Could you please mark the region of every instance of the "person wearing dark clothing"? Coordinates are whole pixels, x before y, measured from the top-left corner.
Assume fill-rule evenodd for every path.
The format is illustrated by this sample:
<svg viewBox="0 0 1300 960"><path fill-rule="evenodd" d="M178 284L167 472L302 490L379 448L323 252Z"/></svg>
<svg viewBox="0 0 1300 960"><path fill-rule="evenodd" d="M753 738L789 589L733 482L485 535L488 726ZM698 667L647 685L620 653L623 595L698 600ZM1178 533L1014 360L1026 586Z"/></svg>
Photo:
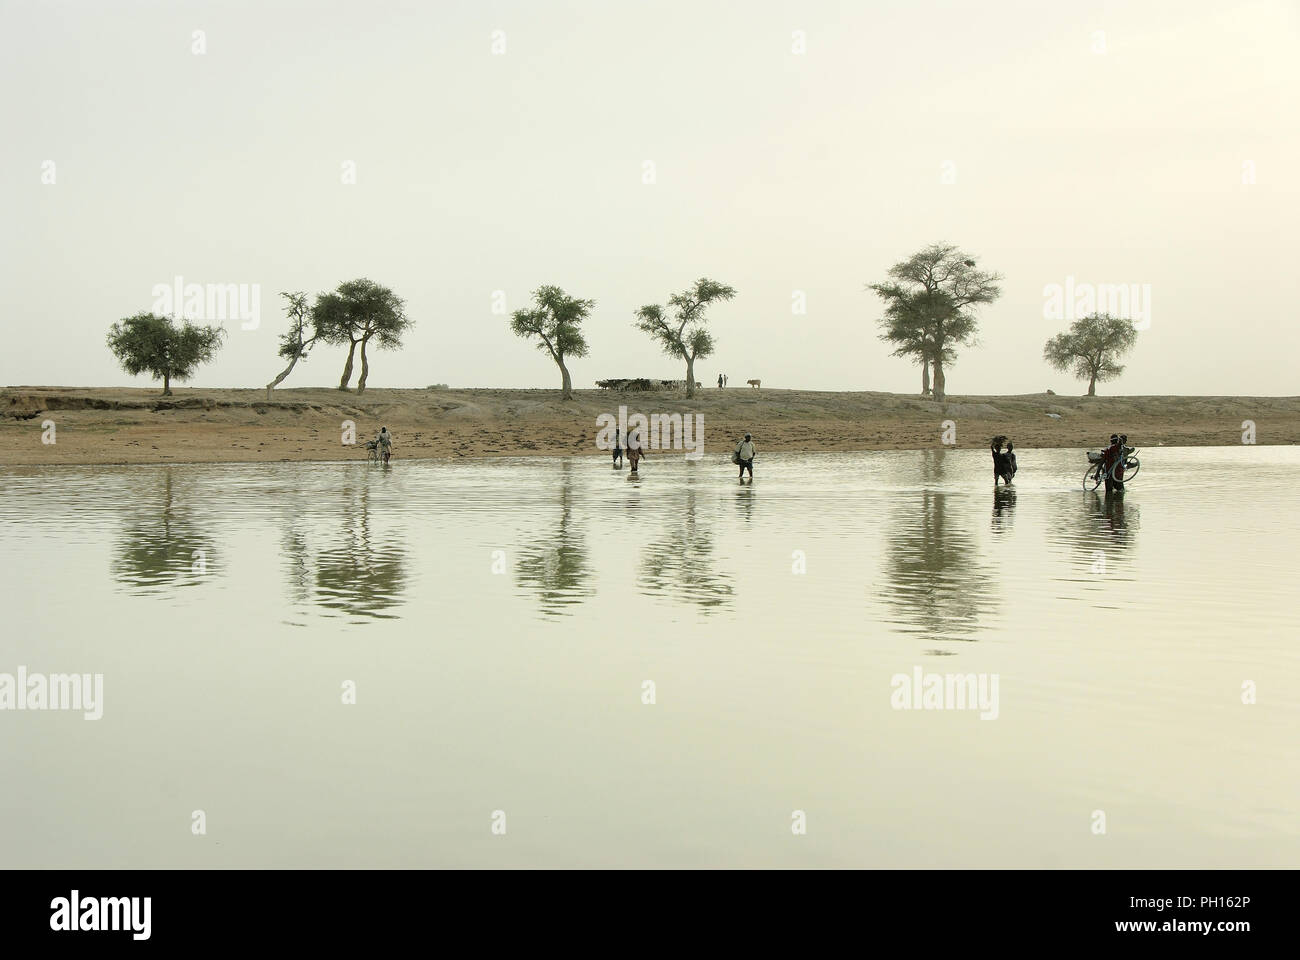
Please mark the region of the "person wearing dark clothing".
<svg viewBox="0 0 1300 960"><path fill-rule="evenodd" d="M1124 457L1126 450L1126 435L1122 437L1117 434L1112 434L1110 438L1110 444L1102 453L1102 460L1104 475L1105 489L1107 493L1124 493Z"/></svg>
<svg viewBox="0 0 1300 960"><path fill-rule="evenodd" d="M1012 445L1003 434L992 438L990 446L993 462L995 487L1000 479L1009 485L1016 470L1016 463ZM1002 448L1004 441L1007 445L1007 451L1003 453Z"/></svg>
<svg viewBox="0 0 1300 960"><path fill-rule="evenodd" d="M623 451L621 445L620 432L616 427L615 438L615 443L612 452L613 465L617 467L622 465L623 455Z"/></svg>

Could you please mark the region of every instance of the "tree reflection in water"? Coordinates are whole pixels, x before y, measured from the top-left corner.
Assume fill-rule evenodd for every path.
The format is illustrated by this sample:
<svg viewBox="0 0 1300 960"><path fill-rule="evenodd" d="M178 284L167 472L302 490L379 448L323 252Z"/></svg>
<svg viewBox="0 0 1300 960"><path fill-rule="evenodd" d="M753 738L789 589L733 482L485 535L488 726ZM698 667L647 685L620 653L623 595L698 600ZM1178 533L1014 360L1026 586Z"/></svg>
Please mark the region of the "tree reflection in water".
<svg viewBox="0 0 1300 960"><path fill-rule="evenodd" d="M358 481L346 482L341 490L340 527L328 537L326 546L313 552L308 537L288 519L282 543L291 595L299 602L310 601L331 612L350 617L356 622L378 619L396 619L406 586L406 554L402 546L390 538L373 534L369 509L368 476Z"/></svg>
<svg viewBox="0 0 1300 960"><path fill-rule="evenodd" d="M567 459L562 462L558 491L559 511L554 532L545 538L536 540L521 547L514 571L517 585L536 595L541 616L551 618L572 613L572 608L583 602L592 586L592 577L586 544L580 521L574 517L572 465Z"/></svg>
<svg viewBox="0 0 1300 960"><path fill-rule="evenodd" d="M156 491L138 491L139 497L132 497L133 512L127 519L116 543L113 576L118 583L143 593L153 593L164 587L195 586L219 571L214 540L200 515L203 500L192 479L179 475L173 466L163 466L159 472Z"/></svg>
<svg viewBox="0 0 1300 960"><path fill-rule="evenodd" d="M899 493L886 530L885 578L888 585L887 619L907 632L920 633L932 639L967 640L978 631L980 615L995 603L994 569L984 561L972 536L948 513L951 505L954 516L961 516L966 508L949 499L957 496L936 488L946 481L946 467L942 451L927 451L918 461L918 478L924 486L920 491Z"/></svg>
<svg viewBox="0 0 1300 960"><path fill-rule="evenodd" d="M664 528L656 539L642 546L641 591L648 595L667 593L696 604L706 612L711 612L730 603L735 591L730 578L714 569L712 529L709 523L698 520L696 491L691 485L687 490L680 516Z"/></svg>

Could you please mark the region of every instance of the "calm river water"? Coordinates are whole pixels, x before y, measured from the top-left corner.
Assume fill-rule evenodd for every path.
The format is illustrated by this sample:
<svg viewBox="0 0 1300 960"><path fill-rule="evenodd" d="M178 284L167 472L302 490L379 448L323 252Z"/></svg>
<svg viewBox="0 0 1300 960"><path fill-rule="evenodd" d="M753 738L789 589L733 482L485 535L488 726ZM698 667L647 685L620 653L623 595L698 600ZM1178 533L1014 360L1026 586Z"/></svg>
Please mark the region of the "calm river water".
<svg viewBox="0 0 1300 960"><path fill-rule="evenodd" d="M1142 470L1122 499L1081 492L1082 452L1022 450L1015 487L994 492L987 450L760 456L753 486L737 484L730 465L655 454L634 480L602 458L427 462L0 469L0 571L5 589L0 674L103 674L102 719L72 711L0 710L0 867L593 866L1170 867L1300 865L1300 619L1294 586L1300 525L1296 448L1141 449ZM995 702L901 710L900 696L936 675L973 675Z"/></svg>

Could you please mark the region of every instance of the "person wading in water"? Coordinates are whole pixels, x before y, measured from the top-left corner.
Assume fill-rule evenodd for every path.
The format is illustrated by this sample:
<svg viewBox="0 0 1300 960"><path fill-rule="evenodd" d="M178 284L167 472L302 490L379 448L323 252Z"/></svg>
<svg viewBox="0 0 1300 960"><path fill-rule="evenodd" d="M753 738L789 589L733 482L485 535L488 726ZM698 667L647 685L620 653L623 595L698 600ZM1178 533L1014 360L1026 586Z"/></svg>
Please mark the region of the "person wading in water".
<svg viewBox="0 0 1300 960"><path fill-rule="evenodd" d="M627 440L627 458L630 465L632 474L637 474L638 470L638 463L640 458L645 455L641 445L640 433L637 431L628 435Z"/></svg>
<svg viewBox="0 0 1300 960"><path fill-rule="evenodd" d="M1017 468L1013 444L1003 435L998 435L991 439L990 447L993 461L995 484L1001 479L1010 484ZM1002 447L1005 442L1007 451L1002 452Z"/></svg>
<svg viewBox="0 0 1300 960"><path fill-rule="evenodd" d="M1126 435L1111 434L1110 445L1102 452L1105 488L1106 493L1124 493L1124 457L1126 453Z"/></svg>
<svg viewBox="0 0 1300 960"><path fill-rule="evenodd" d="M756 451L753 443L751 434L746 433L742 441L738 443L733 456L733 461L739 465L739 479L743 483L745 472L748 469L751 482L753 478L753 461Z"/></svg>

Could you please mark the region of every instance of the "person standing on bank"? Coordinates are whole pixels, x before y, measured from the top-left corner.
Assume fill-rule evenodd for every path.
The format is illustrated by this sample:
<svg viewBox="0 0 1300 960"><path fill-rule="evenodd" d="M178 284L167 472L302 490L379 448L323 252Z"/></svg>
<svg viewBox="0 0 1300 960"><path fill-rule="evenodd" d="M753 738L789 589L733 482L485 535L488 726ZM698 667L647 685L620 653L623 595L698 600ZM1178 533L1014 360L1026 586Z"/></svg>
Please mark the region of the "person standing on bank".
<svg viewBox="0 0 1300 960"><path fill-rule="evenodd" d="M751 482L753 478L753 461L756 451L753 443L751 434L746 433L743 439L737 444L732 460L739 465L739 479L743 483L745 472L748 469Z"/></svg>

